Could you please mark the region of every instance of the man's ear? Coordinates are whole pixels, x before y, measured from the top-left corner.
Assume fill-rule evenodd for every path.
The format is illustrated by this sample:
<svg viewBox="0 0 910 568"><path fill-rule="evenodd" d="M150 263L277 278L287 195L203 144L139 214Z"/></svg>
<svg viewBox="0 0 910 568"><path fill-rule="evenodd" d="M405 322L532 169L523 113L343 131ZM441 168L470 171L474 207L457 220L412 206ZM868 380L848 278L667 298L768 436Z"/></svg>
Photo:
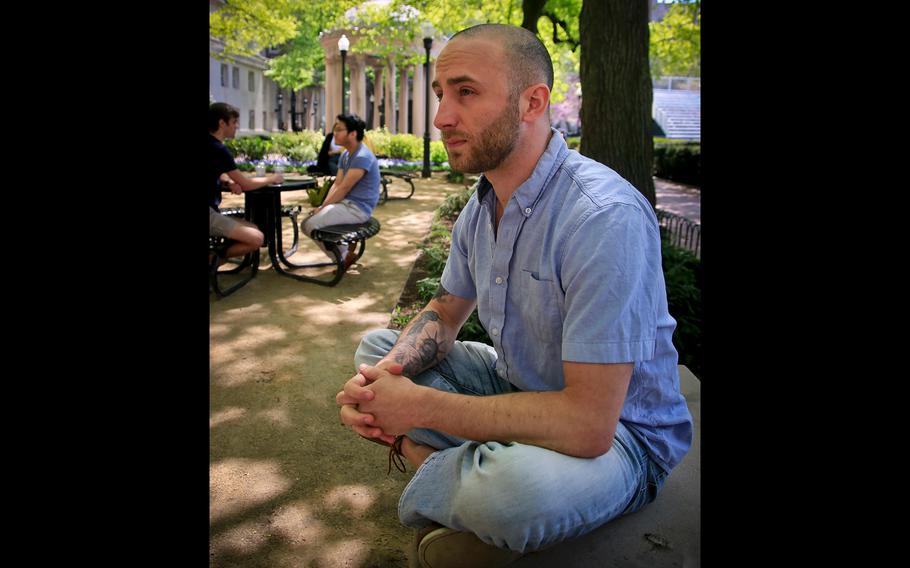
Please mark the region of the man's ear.
<svg viewBox="0 0 910 568"><path fill-rule="evenodd" d="M550 94L549 88L544 83L539 83L528 87L522 94L522 119L532 123L537 120L541 115L545 114L549 104Z"/></svg>

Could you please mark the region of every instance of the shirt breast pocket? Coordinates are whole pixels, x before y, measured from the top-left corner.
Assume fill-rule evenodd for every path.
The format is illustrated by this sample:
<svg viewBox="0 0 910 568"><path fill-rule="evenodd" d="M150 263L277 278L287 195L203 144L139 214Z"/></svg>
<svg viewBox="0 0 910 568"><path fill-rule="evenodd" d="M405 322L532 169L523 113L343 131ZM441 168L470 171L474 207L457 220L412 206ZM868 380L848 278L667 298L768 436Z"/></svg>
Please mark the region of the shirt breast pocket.
<svg viewBox="0 0 910 568"><path fill-rule="evenodd" d="M554 277L540 274L539 272L526 269L522 269L519 285L520 296L517 301L521 307L522 319L524 324L538 340L548 343L561 343L563 320L559 304L560 291Z"/></svg>

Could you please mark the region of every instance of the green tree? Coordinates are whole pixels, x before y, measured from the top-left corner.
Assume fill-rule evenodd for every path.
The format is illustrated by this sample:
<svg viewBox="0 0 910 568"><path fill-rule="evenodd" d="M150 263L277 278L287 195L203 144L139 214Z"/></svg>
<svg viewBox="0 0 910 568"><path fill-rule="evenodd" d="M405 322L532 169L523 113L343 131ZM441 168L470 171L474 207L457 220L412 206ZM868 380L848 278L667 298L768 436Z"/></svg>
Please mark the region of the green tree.
<svg viewBox="0 0 910 568"><path fill-rule="evenodd" d="M292 0L233 0L209 15L210 35L222 41L224 45L224 55L228 58L254 55L267 47L276 46L294 37L297 33L297 19L294 13L293 5L297 3Z"/></svg>
<svg viewBox="0 0 910 568"><path fill-rule="evenodd" d="M334 27L343 17L345 11L358 4L358 0L233 0L210 14L210 35L224 43L224 53L212 54L229 60L235 57L255 55L266 48L276 48L280 55L270 59L266 74L284 88L299 89L322 81L324 69L324 56L319 39L320 32Z"/></svg>
<svg viewBox="0 0 910 568"><path fill-rule="evenodd" d="M659 22L650 22L650 60L652 76L656 78L662 76L687 76L700 77L700 0L687 3L676 3L671 6L663 19Z"/></svg>
<svg viewBox="0 0 910 568"><path fill-rule="evenodd" d="M384 6L359 0L233 0L210 16L211 34L224 42L226 56L255 54L265 47L279 47L281 55L271 60L267 75L286 88L301 88L321 79L324 56L319 40L320 31L343 28L357 38L351 51L388 56L399 64L422 63L422 22L433 24L437 38L479 23L504 23L523 26L537 34L551 52L556 73L552 102L560 102L569 88L566 78L576 65L581 68L583 138L581 152L616 169L654 203L654 188L651 176L652 144L650 132L651 89L649 55L648 0L605 0L441 0L394 0ZM701 2L693 2L697 16ZM674 14L668 24L676 21Z"/></svg>
<svg viewBox="0 0 910 568"><path fill-rule="evenodd" d="M581 8L581 0L548 0L531 4L526 0L520 5L517 0L466 0L454 1L424 0L394 0L387 6L361 5L351 19L339 22L339 27L357 30L358 41L352 45L352 51L367 53L391 58L399 65L422 64L424 60L421 25L425 22L433 25L434 37L449 36L465 28L482 23L497 23L520 25L527 21L534 21L533 32L541 38L554 60L555 73L552 100L558 102L563 99L570 86L565 78L578 68L578 14ZM529 15L528 9L534 9L536 15Z"/></svg>

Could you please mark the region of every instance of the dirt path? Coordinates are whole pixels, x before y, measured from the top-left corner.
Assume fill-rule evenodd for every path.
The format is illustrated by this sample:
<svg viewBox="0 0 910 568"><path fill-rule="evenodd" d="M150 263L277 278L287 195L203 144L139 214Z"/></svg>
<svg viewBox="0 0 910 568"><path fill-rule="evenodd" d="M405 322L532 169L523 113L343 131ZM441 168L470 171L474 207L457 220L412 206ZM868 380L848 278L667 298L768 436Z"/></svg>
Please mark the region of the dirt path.
<svg viewBox="0 0 910 568"><path fill-rule="evenodd" d="M419 180L414 198L379 205L373 213L383 225L380 233L368 241L365 254L336 287L331 288L293 281L266 268L251 282L230 297L210 302L210 565L217 567L407 567L405 551L414 536L397 519L397 500L413 473L386 475L386 449L360 439L340 424L334 398L342 383L353 374L352 355L361 337L370 329L386 327L418 252L414 245L428 232L433 213L445 196L461 187L444 183L439 175L430 180ZM303 240L296 260L321 257L311 242ZM306 203L304 191L284 195L283 203ZM242 197L228 196L223 206L242 206ZM284 236L290 242L290 224ZM393 185L393 195L403 188Z"/></svg>

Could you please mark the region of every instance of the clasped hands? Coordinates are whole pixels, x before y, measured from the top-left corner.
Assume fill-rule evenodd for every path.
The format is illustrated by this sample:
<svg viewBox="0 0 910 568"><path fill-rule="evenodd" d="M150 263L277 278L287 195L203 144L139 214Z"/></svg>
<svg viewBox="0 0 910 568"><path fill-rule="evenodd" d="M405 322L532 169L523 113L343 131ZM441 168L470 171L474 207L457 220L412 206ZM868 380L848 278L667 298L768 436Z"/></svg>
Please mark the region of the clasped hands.
<svg viewBox="0 0 910 568"><path fill-rule="evenodd" d="M395 440L396 435L405 433L415 427L413 411L416 406L415 393L421 388L402 375L403 367L398 363L386 364L379 366L371 366L363 364L358 368L360 372L345 383L343 389L336 396L336 402L341 406L340 415L343 424L349 426L358 434L367 438L375 438L390 444Z"/></svg>

